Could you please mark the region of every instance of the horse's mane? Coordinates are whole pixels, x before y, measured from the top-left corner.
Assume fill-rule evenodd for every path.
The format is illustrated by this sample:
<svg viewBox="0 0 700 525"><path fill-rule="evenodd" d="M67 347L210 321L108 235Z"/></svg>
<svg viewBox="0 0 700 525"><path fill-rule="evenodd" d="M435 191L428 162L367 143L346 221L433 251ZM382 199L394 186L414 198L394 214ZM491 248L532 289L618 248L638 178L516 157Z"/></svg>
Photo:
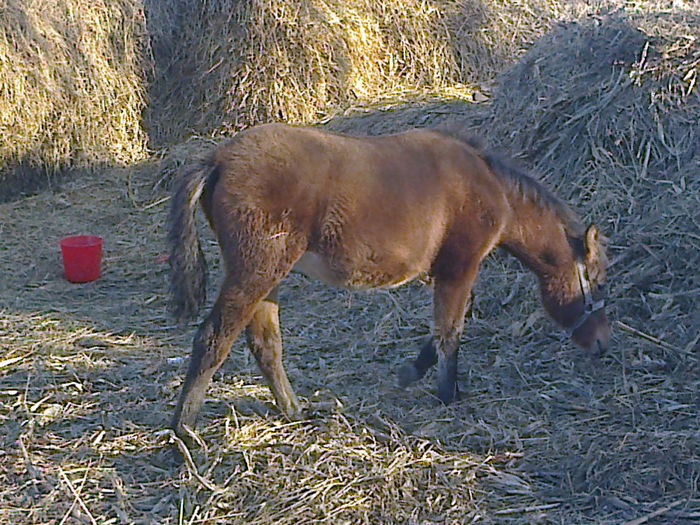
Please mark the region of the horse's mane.
<svg viewBox="0 0 700 525"><path fill-rule="evenodd" d="M518 165L511 159L501 154L486 150L479 139L472 134L458 127L442 127L435 130L440 133L465 143L475 150L493 172L525 199L530 199L538 205L553 212L562 222L567 232L573 237L577 238L582 236L585 229L575 212L555 195Z"/></svg>

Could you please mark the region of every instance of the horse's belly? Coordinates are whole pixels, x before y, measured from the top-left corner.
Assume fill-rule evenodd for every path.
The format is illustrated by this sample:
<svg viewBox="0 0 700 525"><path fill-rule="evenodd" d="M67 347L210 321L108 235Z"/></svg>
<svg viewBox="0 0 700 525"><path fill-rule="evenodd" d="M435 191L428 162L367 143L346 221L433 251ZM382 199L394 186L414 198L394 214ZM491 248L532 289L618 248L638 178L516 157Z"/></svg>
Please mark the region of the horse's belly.
<svg viewBox="0 0 700 525"><path fill-rule="evenodd" d="M293 270L330 285L335 286L343 286L342 278L336 272L332 270L325 258L314 252L310 251L306 251L293 267Z"/></svg>
<svg viewBox="0 0 700 525"><path fill-rule="evenodd" d="M419 268L411 268L400 265L392 268L375 265L369 262L344 264L342 269L334 268L324 256L312 251L306 251L292 269L332 286L355 289L388 288L396 287L422 276L426 272Z"/></svg>

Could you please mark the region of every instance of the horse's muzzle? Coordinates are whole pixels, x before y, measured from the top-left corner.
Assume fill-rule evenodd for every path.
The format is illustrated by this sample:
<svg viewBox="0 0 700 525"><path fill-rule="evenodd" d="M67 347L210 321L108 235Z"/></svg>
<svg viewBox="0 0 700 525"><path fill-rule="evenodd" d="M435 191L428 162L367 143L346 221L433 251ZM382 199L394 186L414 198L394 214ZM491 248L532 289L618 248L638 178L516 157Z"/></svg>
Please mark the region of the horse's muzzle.
<svg viewBox="0 0 700 525"><path fill-rule="evenodd" d="M601 357L607 352L608 346L608 342L600 339L596 339L590 352L591 356L596 358Z"/></svg>

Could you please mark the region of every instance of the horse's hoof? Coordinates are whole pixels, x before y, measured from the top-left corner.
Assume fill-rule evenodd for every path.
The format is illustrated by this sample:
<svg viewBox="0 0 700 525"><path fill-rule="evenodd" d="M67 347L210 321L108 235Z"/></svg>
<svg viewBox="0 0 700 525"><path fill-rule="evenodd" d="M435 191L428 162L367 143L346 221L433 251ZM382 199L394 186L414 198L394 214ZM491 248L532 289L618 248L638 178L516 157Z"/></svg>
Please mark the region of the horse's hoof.
<svg viewBox="0 0 700 525"><path fill-rule="evenodd" d="M398 383L399 387L404 388L408 386L413 383L419 379L419 375L417 370L413 363L405 363L399 367L398 372Z"/></svg>
<svg viewBox="0 0 700 525"><path fill-rule="evenodd" d="M293 402L289 404L285 407L278 407L281 413L290 421L299 421L303 419L304 415L304 408L295 397Z"/></svg>
<svg viewBox="0 0 700 525"><path fill-rule="evenodd" d="M452 388L442 389L438 388L438 397L444 405L449 405L454 402L458 401L460 398L460 393L459 388L457 383L455 382Z"/></svg>
<svg viewBox="0 0 700 525"><path fill-rule="evenodd" d="M202 438L188 425L181 422L180 424L174 425L172 429L174 434L176 444L180 449L181 445L177 443L178 439L182 445L189 449L192 449L196 447L206 450L206 444Z"/></svg>
<svg viewBox="0 0 700 525"><path fill-rule="evenodd" d="M183 455L176 443L171 443L169 447L168 452L169 459L172 465L178 467L184 464L185 460Z"/></svg>
<svg viewBox="0 0 700 525"><path fill-rule="evenodd" d="M283 411L284 416L291 422L296 422L300 421L304 419L304 411L301 409L295 409L297 410L289 411Z"/></svg>

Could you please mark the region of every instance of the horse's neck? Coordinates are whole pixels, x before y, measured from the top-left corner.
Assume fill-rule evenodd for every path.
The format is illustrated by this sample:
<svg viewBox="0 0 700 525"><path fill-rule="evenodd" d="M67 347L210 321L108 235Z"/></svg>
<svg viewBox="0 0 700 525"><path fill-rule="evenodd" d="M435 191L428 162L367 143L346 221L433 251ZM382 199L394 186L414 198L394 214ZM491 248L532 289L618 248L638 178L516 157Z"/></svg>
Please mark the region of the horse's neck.
<svg viewBox="0 0 700 525"><path fill-rule="evenodd" d="M543 288L563 301L573 296L575 292L571 278L575 268L573 250L568 240L565 228L562 220L553 209L541 205L531 199L519 196L510 200L512 211L510 223L505 230L500 244L518 259L537 276Z"/></svg>

